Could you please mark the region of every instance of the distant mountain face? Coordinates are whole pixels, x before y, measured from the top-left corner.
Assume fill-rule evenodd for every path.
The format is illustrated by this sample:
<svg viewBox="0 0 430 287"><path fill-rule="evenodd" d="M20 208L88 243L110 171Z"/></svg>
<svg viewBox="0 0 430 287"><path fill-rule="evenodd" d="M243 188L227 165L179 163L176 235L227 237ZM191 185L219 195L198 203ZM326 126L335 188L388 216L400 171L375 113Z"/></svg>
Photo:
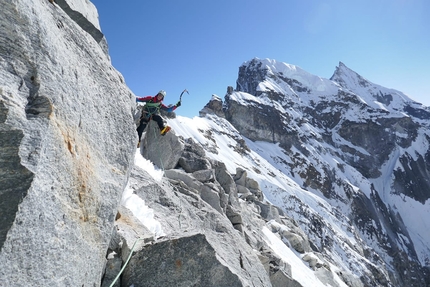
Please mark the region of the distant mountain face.
<svg viewBox="0 0 430 287"><path fill-rule="evenodd" d="M310 74L299 67L266 59L254 59L240 66L235 92L230 89L223 104L224 117L244 136L252 141L265 141L279 144L284 151L284 155L271 156L295 182L303 188L317 195L321 195L344 215L369 250L363 253L365 258L376 265L384 264L396 279L392 281L413 286L428 286L429 282L428 268L430 264L430 224L427 219L430 212L430 133L430 109L414 101L401 92L372 83L340 63L330 80ZM333 247L332 241L325 239L318 221L310 221L308 228L319 241L321 249ZM284 203L285 208L291 203Z"/></svg>

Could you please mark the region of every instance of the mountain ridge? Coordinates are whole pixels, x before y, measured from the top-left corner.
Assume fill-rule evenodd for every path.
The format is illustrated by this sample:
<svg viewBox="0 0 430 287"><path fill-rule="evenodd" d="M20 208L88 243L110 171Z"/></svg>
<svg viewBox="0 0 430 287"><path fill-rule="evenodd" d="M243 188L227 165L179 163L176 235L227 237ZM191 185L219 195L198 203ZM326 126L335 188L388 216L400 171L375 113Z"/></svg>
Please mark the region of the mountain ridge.
<svg viewBox="0 0 430 287"><path fill-rule="evenodd" d="M401 211L402 205L396 195L407 194L412 201L417 200L414 209L417 218L424 217L428 210L428 167L424 164L428 155L428 121L422 122L423 117L418 115L426 114L428 108L412 101L400 92L387 89L369 82L345 66L341 65L355 79L361 79L352 87L327 81L329 88L337 87L336 93L331 96L311 92L320 90L327 91L327 88L315 88L314 75L311 80L297 81L304 73L299 70L300 76L285 77L285 73L278 68L280 64L275 61L254 59L245 63L240 67L236 91L228 93L224 102L226 118L245 136L254 141L280 142L280 146L286 149L285 154L297 153L301 159L295 164L289 163L292 177L306 189L317 190L333 203L351 202L354 210L370 212L365 217L368 223L362 224L364 214L351 216L360 229L370 228L367 232L378 237L380 233L387 234L385 239L380 238L380 249L388 251L386 245L397 246L425 265L428 260L428 249L420 238L429 238L420 225L415 227L408 210ZM374 94L356 94L352 91L363 92L362 85L371 91L377 90L391 96L391 100L385 103L368 103ZM409 191L405 190L407 176L402 173L401 169L406 169L408 174L422 174L411 181ZM336 176L335 169L344 169L351 164L354 170L348 177L342 172ZM353 189L347 193L336 191L336 184L326 178L341 182L344 190ZM336 160L337 164L326 165L322 159L328 156ZM284 137L269 129L274 126L285 131ZM315 153L315 150L323 155L319 158L313 155L314 161L305 158ZM411 230L406 230L402 217L408 218ZM267 121L262 123L261 118L271 113L275 113ZM414 251L414 244L403 244L403 235L409 243L414 242L418 251ZM306 172L300 170L300 166L307 162ZM355 188L359 190L358 200L354 199ZM408 109L413 106L414 113L407 115ZM299 127L301 123L309 126L305 129ZM396 229L403 230L393 237ZM273 67L267 67L267 63L275 63ZM317 97L308 101L310 94ZM380 199L391 198L391 203ZM340 71L338 68L336 78L340 78ZM374 228L371 223L380 221ZM363 182L356 187L353 182ZM415 172L411 171L410 165L414 166ZM255 92L255 95L248 94L247 91ZM393 190L385 186L394 185ZM386 161L394 156L394 161ZM349 179L347 181L340 179L344 177ZM280 126L277 121L284 121ZM413 157L417 160L408 162ZM257 108L256 104L264 106ZM288 124L290 128L283 128Z"/></svg>

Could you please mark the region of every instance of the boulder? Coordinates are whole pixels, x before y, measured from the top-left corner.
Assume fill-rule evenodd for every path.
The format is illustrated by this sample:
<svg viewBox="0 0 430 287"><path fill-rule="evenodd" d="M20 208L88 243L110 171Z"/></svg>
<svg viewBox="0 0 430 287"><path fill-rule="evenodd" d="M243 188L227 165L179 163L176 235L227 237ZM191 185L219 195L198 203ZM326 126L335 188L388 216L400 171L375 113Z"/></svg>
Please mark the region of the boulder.
<svg viewBox="0 0 430 287"><path fill-rule="evenodd" d="M182 170L178 169L169 169L171 170L166 170L164 174L167 178L178 181L182 181L185 185L187 187L191 190L195 192L196 194L200 194L203 183L202 183L197 180L190 174L189 174Z"/></svg>
<svg viewBox="0 0 430 287"><path fill-rule="evenodd" d="M223 209L221 207L221 201L219 193L216 191L213 185L211 186L208 184L204 184L201 189L201 198L210 205L216 210L222 214L224 213Z"/></svg>
<svg viewBox="0 0 430 287"><path fill-rule="evenodd" d="M240 210L235 209L230 205L227 206L226 214L228 218L234 226L240 225L243 224L242 216L241 215Z"/></svg>
<svg viewBox="0 0 430 287"><path fill-rule="evenodd" d="M211 168L210 163L208 160L193 153L189 152L183 152L179 160L179 164L185 171L190 173L204 169L208 169Z"/></svg>
<svg viewBox="0 0 430 287"><path fill-rule="evenodd" d="M227 194L232 194L234 195L232 196L237 198L237 190L236 185L232 176L227 170L227 169L224 163L217 161L213 161L212 164L214 168L216 180L222 187Z"/></svg>
<svg viewBox="0 0 430 287"><path fill-rule="evenodd" d="M249 188L251 190L260 190L260 188L259 183L255 180L251 178L247 177L246 176L245 183L245 187Z"/></svg>
<svg viewBox="0 0 430 287"><path fill-rule="evenodd" d="M154 286L175 287L202 286L209 287L228 286L232 287L237 286L244 286L237 275L225 266L223 262L219 260L214 249L208 241L205 235L197 233L189 236L162 241L147 246L142 250L133 255L123 274L122 283L125 286L146 286L150 287Z"/></svg>
<svg viewBox="0 0 430 287"><path fill-rule="evenodd" d="M234 176L234 180L236 184L246 187L247 171L243 169L238 167L237 169L236 167L236 174Z"/></svg>
<svg viewBox="0 0 430 287"><path fill-rule="evenodd" d="M268 221L273 220L280 222L279 211L279 209L273 205L269 203L264 203L260 201L255 201L254 203L260 207L260 214L264 219Z"/></svg>
<svg viewBox="0 0 430 287"><path fill-rule="evenodd" d="M154 121L150 121L145 130L145 134L142 136L140 149L141 153L144 157L152 162L160 168L166 170L175 168L178 164L181 155L184 149L184 144L182 140L177 136L175 134L173 130L164 135L165 136L160 135L160 131L156 122Z"/></svg>
<svg viewBox="0 0 430 287"><path fill-rule="evenodd" d="M204 149L201 145L196 143L190 138L185 140L184 150L181 155L179 161L179 166L183 168L187 172L192 173L197 171L211 169L211 165L210 161L206 158Z"/></svg>
<svg viewBox="0 0 430 287"><path fill-rule="evenodd" d="M192 173L193 177L195 178L199 181L203 183L208 182L213 182L215 179L214 171L213 169L203 170L196 171Z"/></svg>

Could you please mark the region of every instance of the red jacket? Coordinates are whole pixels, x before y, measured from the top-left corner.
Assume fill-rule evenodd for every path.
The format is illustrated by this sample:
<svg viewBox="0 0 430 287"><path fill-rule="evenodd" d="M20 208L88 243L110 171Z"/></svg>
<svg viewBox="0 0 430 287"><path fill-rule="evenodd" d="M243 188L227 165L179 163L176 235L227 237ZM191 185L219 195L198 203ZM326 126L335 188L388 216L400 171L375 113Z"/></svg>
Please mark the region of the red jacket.
<svg viewBox="0 0 430 287"><path fill-rule="evenodd" d="M176 105L173 105L169 107L163 104L161 99L160 101L159 101L157 96L148 96L144 97L138 97L136 98L136 102L140 102L155 103L159 103L159 105L155 108L165 110L168 112L170 112L174 111L177 107ZM153 113L150 109L150 107L149 107L146 109L152 113Z"/></svg>

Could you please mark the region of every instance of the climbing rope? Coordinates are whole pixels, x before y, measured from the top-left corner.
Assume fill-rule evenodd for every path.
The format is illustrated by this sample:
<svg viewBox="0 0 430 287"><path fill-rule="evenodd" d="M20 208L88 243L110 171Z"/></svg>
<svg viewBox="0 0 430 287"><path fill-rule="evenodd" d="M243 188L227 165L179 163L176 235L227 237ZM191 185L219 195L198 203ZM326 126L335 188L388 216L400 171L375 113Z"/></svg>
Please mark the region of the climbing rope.
<svg viewBox="0 0 430 287"><path fill-rule="evenodd" d="M138 238L134 243L131 250L130 249L130 253L126 261L120 271L117 275L113 281L109 286L109 287L113 287L116 282L121 275L128 264L129 261L133 253L135 247L138 241L143 240L143 238ZM159 155L158 153L159 160L160 158L161 167L163 171L163 177L165 170L162 161L160 151L160 149L158 149ZM157 136L156 133L156 129L153 129L155 138Z"/></svg>
<svg viewBox="0 0 430 287"><path fill-rule="evenodd" d="M109 287L113 287L116 282L126 267L133 253L135 246L136 245L138 241L143 240L143 238L138 238L134 243L131 250L130 249L130 253L125 263L118 274L115 278L113 282L109 285Z"/></svg>

